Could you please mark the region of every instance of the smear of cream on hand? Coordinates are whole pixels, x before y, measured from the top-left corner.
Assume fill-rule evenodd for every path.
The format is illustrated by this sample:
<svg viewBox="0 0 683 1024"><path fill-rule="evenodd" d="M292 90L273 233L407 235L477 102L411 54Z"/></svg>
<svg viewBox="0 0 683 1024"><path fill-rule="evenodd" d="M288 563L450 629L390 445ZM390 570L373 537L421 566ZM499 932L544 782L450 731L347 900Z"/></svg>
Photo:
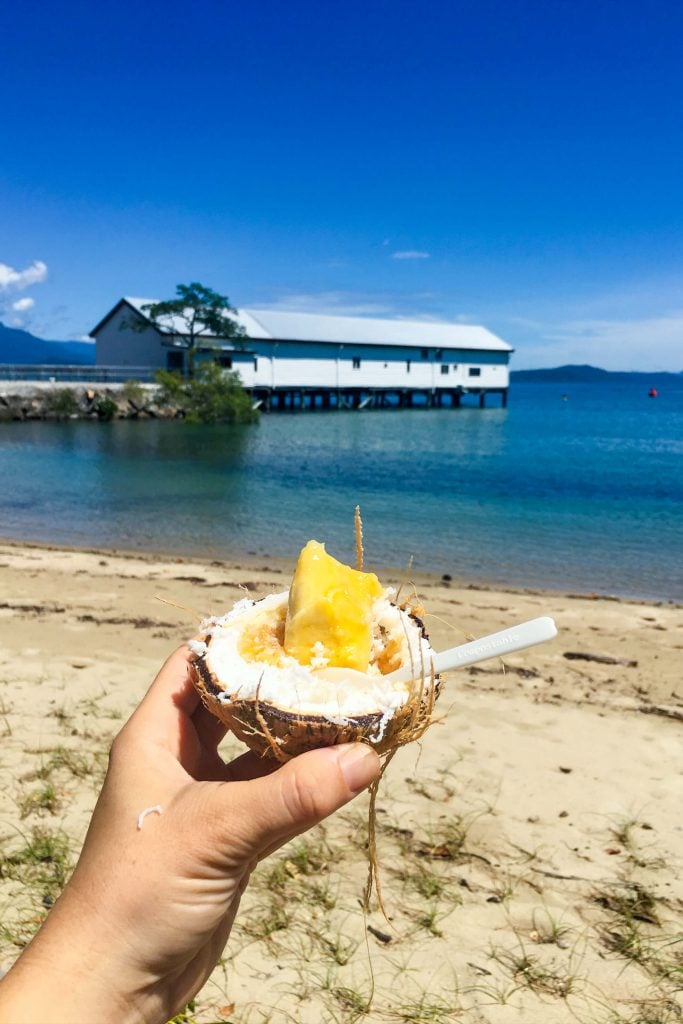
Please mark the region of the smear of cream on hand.
<svg viewBox="0 0 683 1024"><path fill-rule="evenodd" d="M137 830L141 830L145 819L149 815L154 813L158 814L162 814L162 806L157 804L143 810L139 815L137 821Z"/></svg>

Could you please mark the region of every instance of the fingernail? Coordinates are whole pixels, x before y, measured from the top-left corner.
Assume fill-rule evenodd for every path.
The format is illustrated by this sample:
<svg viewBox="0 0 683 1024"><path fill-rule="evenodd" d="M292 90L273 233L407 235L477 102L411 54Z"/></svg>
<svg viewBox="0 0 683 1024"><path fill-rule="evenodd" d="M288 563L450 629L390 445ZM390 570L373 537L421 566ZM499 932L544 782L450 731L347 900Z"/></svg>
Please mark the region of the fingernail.
<svg viewBox="0 0 683 1024"><path fill-rule="evenodd" d="M365 744L356 743L347 745L343 745L338 748L338 765L351 792L357 793L366 788L376 779L379 769L379 759L376 753Z"/></svg>

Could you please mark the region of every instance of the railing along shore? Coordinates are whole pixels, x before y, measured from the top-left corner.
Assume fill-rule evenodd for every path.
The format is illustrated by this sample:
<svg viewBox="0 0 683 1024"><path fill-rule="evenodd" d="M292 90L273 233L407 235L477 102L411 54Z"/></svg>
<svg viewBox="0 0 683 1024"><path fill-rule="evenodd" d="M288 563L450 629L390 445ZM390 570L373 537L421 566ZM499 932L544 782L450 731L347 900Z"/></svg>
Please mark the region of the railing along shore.
<svg viewBox="0 0 683 1024"><path fill-rule="evenodd" d="M114 366L72 365L44 365L0 364L0 380L8 381L80 383L124 383L130 380L149 383L154 381L155 368L148 366L132 366L128 367Z"/></svg>

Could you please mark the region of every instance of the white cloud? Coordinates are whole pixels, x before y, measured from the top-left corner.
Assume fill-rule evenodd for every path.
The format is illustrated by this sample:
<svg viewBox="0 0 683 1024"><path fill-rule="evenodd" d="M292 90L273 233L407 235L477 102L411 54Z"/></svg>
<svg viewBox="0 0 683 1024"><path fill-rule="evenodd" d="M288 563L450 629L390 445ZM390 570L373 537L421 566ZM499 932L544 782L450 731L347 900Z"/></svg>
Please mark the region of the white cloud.
<svg viewBox="0 0 683 1024"><path fill-rule="evenodd" d="M392 258L396 260L422 260L430 258L430 253L425 251L413 250L400 250L392 253Z"/></svg>
<svg viewBox="0 0 683 1024"><path fill-rule="evenodd" d="M514 359L515 368L556 366L569 363L580 364L586 363L610 370L665 370L676 372L683 370L683 310L661 316L638 319L575 319L552 324L518 320L516 325L534 334L538 340L520 342Z"/></svg>
<svg viewBox="0 0 683 1024"><path fill-rule="evenodd" d="M23 312L31 309L34 305L34 299L29 297L24 297L12 303L12 309L17 312Z"/></svg>
<svg viewBox="0 0 683 1024"><path fill-rule="evenodd" d="M43 261L35 260L32 264L23 270L19 271L8 265L0 262L0 292L14 290L22 290L33 285L44 282L47 278L48 270L47 266Z"/></svg>
<svg viewBox="0 0 683 1024"><path fill-rule="evenodd" d="M298 312L307 312L336 315L379 316L396 315L396 308L389 303L374 296L366 296L356 293L340 291L329 291L318 293L295 293L281 297L269 303L257 302L250 303L254 308Z"/></svg>
<svg viewBox="0 0 683 1024"><path fill-rule="evenodd" d="M283 294L269 301L255 298L245 304L246 308L262 309L323 314L374 317L441 322L453 319L445 305L440 293L427 290L401 290L356 291L340 289L309 293L295 293ZM465 317L466 322L471 322L471 318Z"/></svg>

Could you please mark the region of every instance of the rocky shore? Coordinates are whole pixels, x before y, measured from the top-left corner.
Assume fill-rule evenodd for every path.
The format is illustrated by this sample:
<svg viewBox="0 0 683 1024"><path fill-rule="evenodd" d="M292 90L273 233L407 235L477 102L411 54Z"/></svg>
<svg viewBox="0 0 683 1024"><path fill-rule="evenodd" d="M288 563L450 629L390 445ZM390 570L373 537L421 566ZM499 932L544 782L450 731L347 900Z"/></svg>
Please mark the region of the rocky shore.
<svg viewBox="0 0 683 1024"><path fill-rule="evenodd" d="M0 422L39 420L57 421L72 420L91 420L108 421L116 419L168 419L181 418L184 412L166 399L162 400L160 388L155 384L145 384L134 381L129 381L122 384L91 384L87 383L66 385L58 382L5 382L0 387Z"/></svg>

